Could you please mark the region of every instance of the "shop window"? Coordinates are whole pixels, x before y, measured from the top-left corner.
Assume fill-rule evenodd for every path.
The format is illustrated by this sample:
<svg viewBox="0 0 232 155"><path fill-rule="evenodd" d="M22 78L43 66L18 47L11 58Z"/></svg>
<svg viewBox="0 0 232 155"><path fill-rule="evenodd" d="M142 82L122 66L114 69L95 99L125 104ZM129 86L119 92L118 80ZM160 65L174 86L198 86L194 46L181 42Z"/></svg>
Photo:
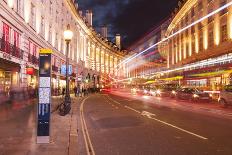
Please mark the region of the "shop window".
<svg viewBox="0 0 232 155"><path fill-rule="evenodd" d="M222 26L221 27L221 38L222 42L228 41L227 40L227 25L226 24Z"/></svg>

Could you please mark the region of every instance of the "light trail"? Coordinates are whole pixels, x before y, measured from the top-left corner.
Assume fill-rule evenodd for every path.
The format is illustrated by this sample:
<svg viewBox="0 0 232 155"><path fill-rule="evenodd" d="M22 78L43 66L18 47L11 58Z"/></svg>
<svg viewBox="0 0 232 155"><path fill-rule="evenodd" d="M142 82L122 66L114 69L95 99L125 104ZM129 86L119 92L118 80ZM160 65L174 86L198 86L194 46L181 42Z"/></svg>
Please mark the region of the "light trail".
<svg viewBox="0 0 232 155"><path fill-rule="evenodd" d="M197 24L210 17L223 10L232 5L232 1L219 8L210 13L196 21L189 25L174 33L166 38L165 38L162 40L156 43L139 53L133 56L133 55L130 57L119 63L117 66L121 65L123 63L125 64L129 62L135 58L146 52L151 49L160 44L175 36L191 27Z"/></svg>

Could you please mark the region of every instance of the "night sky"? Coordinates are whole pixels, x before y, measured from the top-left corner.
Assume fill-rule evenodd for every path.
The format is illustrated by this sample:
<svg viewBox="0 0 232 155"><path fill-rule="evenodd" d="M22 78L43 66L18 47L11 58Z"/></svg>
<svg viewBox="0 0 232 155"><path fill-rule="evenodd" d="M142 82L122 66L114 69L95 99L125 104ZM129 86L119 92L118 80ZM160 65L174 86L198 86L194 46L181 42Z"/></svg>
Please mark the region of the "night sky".
<svg viewBox="0 0 232 155"><path fill-rule="evenodd" d="M142 37L145 33L150 31L154 27L161 21L170 15L176 6L177 6L178 0L77 0L79 6L79 10L85 10L89 9L93 10L93 25L98 32L99 28L104 25L107 25L109 34L109 39L114 41L114 35L117 33L121 34L123 40L122 41L123 47L126 48L133 43Z"/></svg>

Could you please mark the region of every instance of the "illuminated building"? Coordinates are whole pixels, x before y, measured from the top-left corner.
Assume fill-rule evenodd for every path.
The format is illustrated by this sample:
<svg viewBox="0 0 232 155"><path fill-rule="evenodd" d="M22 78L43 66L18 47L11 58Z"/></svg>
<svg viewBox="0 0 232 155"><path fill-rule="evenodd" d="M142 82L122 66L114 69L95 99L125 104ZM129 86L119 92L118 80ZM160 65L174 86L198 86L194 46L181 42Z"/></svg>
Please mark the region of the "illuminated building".
<svg viewBox="0 0 232 155"><path fill-rule="evenodd" d="M79 14L78 7L76 3L72 0L7 0L1 0L0 3L0 87L7 88L14 86L29 87L27 86L37 87L38 76L39 50L43 48L53 49L52 62L52 80L53 88L57 89L65 86L65 76L60 73L61 66L65 64L65 42L63 36L63 32L66 28L67 24L70 24L74 36L71 42L69 58L72 66L72 85L76 85L77 79L84 82L88 74L92 76L95 75L99 78L105 75L118 76L123 76L123 70L116 72L114 68L120 61L123 57L123 55L119 48L99 35L92 27L92 11L86 11L86 16ZM27 68L33 68L34 70L32 75L26 73Z"/></svg>
<svg viewBox="0 0 232 155"><path fill-rule="evenodd" d="M141 79L146 77L146 75L148 75L156 71L159 69L165 68L166 61L166 57L163 57L160 48L162 46L156 46L148 50L139 56L126 63L125 63L127 70L127 77L133 78L137 78ZM147 49L147 48L160 41L163 36L168 25L170 21L169 18L164 20L161 24L152 29L136 42L131 45L128 49L130 53L130 55L135 55Z"/></svg>
<svg viewBox="0 0 232 155"><path fill-rule="evenodd" d="M171 38L166 41L166 46L163 50L163 56L165 56L167 60L167 68L171 70L177 68L184 66L194 66L192 67L188 67L177 72L177 71L166 74L170 79L176 76L183 76L181 83L185 85L197 87L202 87L203 89L216 90L221 89L223 85L229 84L231 81L232 63L227 59L231 57L232 39L232 8L231 6L209 17L185 30ZM173 17L171 22L166 31L166 36L170 36L174 34L180 30L214 11L230 2L230 0L187 0L182 6L176 13ZM222 58L228 61L220 61L220 64L217 60ZM207 62L215 60L214 63L207 64Z"/></svg>

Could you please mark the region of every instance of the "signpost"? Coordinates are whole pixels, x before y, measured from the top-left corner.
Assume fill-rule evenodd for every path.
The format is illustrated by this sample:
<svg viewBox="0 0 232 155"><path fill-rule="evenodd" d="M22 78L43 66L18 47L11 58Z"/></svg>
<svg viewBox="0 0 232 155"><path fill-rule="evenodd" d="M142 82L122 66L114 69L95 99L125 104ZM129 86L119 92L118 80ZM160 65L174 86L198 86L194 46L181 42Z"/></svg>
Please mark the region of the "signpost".
<svg viewBox="0 0 232 155"><path fill-rule="evenodd" d="M52 50L48 49L41 49L40 52L39 63L39 91L38 89L39 95L39 101L37 113L38 114L37 127L37 143L49 143L50 136L49 138L50 132L50 116L51 96L51 58Z"/></svg>

